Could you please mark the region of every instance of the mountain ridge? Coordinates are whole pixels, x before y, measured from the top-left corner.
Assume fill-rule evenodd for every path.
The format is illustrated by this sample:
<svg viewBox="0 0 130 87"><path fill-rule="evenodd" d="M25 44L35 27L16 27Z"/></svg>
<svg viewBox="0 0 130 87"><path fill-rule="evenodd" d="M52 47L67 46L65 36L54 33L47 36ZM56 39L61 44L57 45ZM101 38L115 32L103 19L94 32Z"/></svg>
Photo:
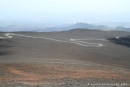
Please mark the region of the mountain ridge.
<svg viewBox="0 0 130 87"><path fill-rule="evenodd" d="M20 24L22 25L18 24L19 25L15 24L13 24L1 26L0 27L1 32L2 30L6 32L19 31L30 31L41 32L45 32L60 31L64 31L73 29L82 28L86 29L90 29L94 30L92 29L107 31L114 30L125 31L130 32L130 28L128 28L121 26L112 27L105 25L96 25L87 23L79 22L75 24L62 25L62 26L47 27L43 27L45 26L41 24L35 24L37 25L33 24L27 24L29 25L25 24Z"/></svg>

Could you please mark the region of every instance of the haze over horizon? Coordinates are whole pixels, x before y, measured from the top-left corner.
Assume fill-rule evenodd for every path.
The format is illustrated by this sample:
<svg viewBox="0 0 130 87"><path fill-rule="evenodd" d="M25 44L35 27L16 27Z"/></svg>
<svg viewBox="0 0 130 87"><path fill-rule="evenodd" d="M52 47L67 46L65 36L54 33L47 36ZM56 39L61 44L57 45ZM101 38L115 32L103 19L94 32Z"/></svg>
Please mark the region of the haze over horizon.
<svg viewBox="0 0 130 87"><path fill-rule="evenodd" d="M107 21L120 22L118 21L124 22L128 22L130 18L130 10L129 12L130 5L130 1L128 0L1 0L0 5L0 20L17 20L17 21L21 20L26 21L30 20L37 21L54 21L70 23L77 22L96 22L101 21L99 22Z"/></svg>
<svg viewBox="0 0 130 87"><path fill-rule="evenodd" d="M130 9L129 11L130 5L130 0L1 0L0 3L0 22L4 22L4 21L12 23L14 22L15 23L21 22L26 23L45 23L46 26L50 25L51 27L51 23L53 25L55 25L70 23L74 23L81 22L90 23L109 22L130 22L129 20L130 18Z"/></svg>

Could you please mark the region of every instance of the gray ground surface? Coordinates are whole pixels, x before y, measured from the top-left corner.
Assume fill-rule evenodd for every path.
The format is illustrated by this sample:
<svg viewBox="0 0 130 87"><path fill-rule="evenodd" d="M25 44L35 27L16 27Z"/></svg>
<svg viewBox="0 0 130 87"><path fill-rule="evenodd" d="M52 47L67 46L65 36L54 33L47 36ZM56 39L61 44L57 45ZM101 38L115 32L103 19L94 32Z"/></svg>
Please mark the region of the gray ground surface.
<svg viewBox="0 0 130 87"><path fill-rule="evenodd" d="M8 85L5 80L5 83L7 84L1 83L1 86L10 87L8 86L15 87L30 87L28 86L34 87L86 87L121 87L121 85L113 86L112 85L106 86L98 86L86 85L90 82L97 83L95 82L107 83L111 80L110 79L106 80L106 78L104 81L104 77L110 77L108 76L114 74L112 75L123 76L121 77L115 77L119 79L120 80L115 80L109 83L112 83L129 83L130 79L128 79L130 76L129 72L130 66L130 44L122 42L114 38L117 37L127 37L127 39L122 39L128 41L129 43L129 38L130 33L126 32L116 31L103 31L79 30L75 30L61 32L39 33L16 33L19 34L38 37L44 37L61 40L66 41L71 41L68 39L84 39L91 38L102 39L106 39L109 41L96 41L98 40L86 41L89 42L100 43L104 45L101 47L89 47L81 46L76 44L70 43L53 41L40 38L39 39L23 37L15 36L11 39L0 39L0 66L3 67L7 68L7 73L8 71L8 67L10 71L10 67L5 65L11 62L10 66L13 71L12 67L15 68L15 73L12 71L10 75L11 75L18 74L17 80L19 80L18 77L22 79L21 72L27 72L22 68L19 69L12 64L19 63L19 64L15 66L19 66L21 64L23 64L19 67L31 66L28 63L34 63L43 65L46 63L54 63L54 65L58 63L60 67L61 66L65 64L72 64L70 67L74 64L77 65L82 65L82 67L97 67L93 69L95 70L99 70L100 74L104 74L106 76L99 75L99 77L98 78L94 77L90 81L90 78L83 76L81 76L80 80L79 78L75 79L74 77L79 76L77 75L83 74L82 71L76 71L72 73L74 73L78 72L79 74L74 75L69 81L66 77L61 78L65 79L63 84L59 84L57 85L55 84L52 86L52 84L45 85L41 84L37 86L38 85L28 85L20 83L10 84ZM112 68L114 68L110 74L106 73L105 74L102 70L110 72L108 71ZM5 74L6 70L3 68L0 69L4 71L0 73L2 74L0 75ZM0 36L4 36L5 33L0 33ZM90 68L86 68L82 70L89 70L90 70ZM75 69L76 67L71 68L76 70L78 70L82 68L76 69ZM123 69L120 74L114 72L121 72L119 71ZM85 71L85 75L87 75L88 71ZM128 87L130 86L126 85L122 87ZM108 67L105 66L110 66L111 68L107 69ZM118 68L118 70L114 71L115 68ZM34 70L35 72L36 68L35 66ZM103 67L99 67L98 64L101 66ZM67 77L72 76L71 74ZM27 63L27 64L28 65L24 64L25 63ZM102 68L106 68L105 70ZM41 68L39 68L40 72ZM17 69L19 70L21 71L17 71ZM39 74L41 73L37 73L35 74ZM111 78L112 80L112 76L110 76ZM2 77L0 78L4 78L6 77ZM49 79L53 79L55 78L51 78ZM99 73L94 76L98 75ZM99 78L101 77L102 79ZM14 80L9 80L12 81ZM67 76L66 75L62 75Z"/></svg>

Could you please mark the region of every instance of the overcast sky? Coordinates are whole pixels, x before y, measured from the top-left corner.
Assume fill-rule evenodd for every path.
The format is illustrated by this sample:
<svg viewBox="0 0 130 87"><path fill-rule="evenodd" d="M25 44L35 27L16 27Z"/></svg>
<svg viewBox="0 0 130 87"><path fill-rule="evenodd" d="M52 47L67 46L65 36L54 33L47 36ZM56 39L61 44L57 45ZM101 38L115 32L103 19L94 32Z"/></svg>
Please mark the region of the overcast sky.
<svg viewBox="0 0 130 87"><path fill-rule="evenodd" d="M35 21L60 22L66 23L83 22L105 22L109 21L120 22L130 22L130 0L0 0L0 20L8 20L27 21Z"/></svg>

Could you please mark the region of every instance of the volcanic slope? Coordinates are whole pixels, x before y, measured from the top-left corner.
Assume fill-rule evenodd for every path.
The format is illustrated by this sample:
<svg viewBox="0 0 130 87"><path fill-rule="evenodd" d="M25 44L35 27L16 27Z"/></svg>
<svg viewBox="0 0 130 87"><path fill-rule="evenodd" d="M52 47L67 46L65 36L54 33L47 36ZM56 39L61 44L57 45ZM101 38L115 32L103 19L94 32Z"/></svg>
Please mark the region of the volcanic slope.
<svg viewBox="0 0 130 87"><path fill-rule="evenodd" d="M74 30L58 32L45 32L41 33L35 32L21 32L7 33L0 33L0 86L7 86L7 87L12 85L12 87L17 86L21 86L19 85L24 84L24 86L41 85L41 86L47 84L48 86L52 85L57 84L57 86L64 87L70 83L72 85L78 85L77 87L83 86L84 87L88 87L84 85L86 85L89 83L96 83L94 82L103 83L128 83L129 85L130 77L130 50L129 37L130 33L129 32L117 31L102 31L82 29L74 29ZM76 86L72 86L70 87L74 87Z"/></svg>

